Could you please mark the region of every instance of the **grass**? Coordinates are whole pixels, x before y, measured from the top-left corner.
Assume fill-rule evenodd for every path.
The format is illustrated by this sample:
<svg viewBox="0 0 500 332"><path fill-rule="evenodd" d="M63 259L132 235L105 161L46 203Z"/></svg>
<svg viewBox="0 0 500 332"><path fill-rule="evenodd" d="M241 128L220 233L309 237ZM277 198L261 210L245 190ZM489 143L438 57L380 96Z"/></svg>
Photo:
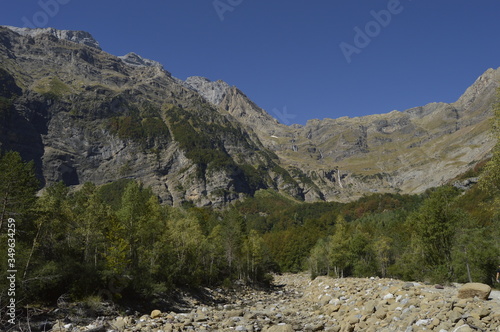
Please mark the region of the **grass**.
<svg viewBox="0 0 500 332"><path fill-rule="evenodd" d="M51 99L59 99L74 92L73 88L72 88L63 82L57 77L47 77L41 79L37 81L33 87L34 91L43 95Z"/></svg>

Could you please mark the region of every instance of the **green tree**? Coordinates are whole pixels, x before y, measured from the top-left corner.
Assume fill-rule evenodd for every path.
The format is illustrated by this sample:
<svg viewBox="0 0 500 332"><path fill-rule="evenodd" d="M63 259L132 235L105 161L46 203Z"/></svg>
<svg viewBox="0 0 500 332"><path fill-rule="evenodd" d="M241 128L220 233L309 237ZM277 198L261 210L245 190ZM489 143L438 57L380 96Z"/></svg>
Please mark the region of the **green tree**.
<svg viewBox="0 0 500 332"><path fill-rule="evenodd" d="M330 239L329 254L330 265L334 267L334 272L337 277L344 278L344 273L346 269L349 265L352 258L352 254L350 248L350 233L349 226L346 221L342 216L343 215L338 215L335 226L335 230L333 234Z"/></svg>
<svg viewBox="0 0 500 332"><path fill-rule="evenodd" d="M372 241L369 233L363 229L363 225L357 224L359 225L351 225L349 248L350 253L349 254L351 258L352 274L357 277L362 277L376 274L377 266L375 255L372 244Z"/></svg>
<svg viewBox="0 0 500 332"><path fill-rule="evenodd" d="M492 121L492 136L497 142L493 150L493 154L491 160L486 165L480 179L480 184L481 188L490 194L492 198L492 202L487 206L482 207L490 209L492 210L498 219L500 212L500 101L494 106L494 115ZM500 89L499 87L498 94L498 99L500 100Z"/></svg>
<svg viewBox="0 0 500 332"><path fill-rule="evenodd" d="M423 276L428 276L433 280L439 282L453 280L454 272L452 261L453 259L452 254L456 237L457 227L463 219L463 214L454 204L454 200L459 192L451 186L445 186L435 190L423 204L418 211L410 216L408 220L414 229L413 238L414 249L417 253L416 270L419 266Z"/></svg>
<svg viewBox="0 0 500 332"><path fill-rule="evenodd" d="M223 246L225 251L225 255L230 273L231 275L235 272L241 272L240 266L238 266L240 262L244 230L244 218L235 210L230 210L226 215L222 221L222 232Z"/></svg>
<svg viewBox="0 0 500 332"><path fill-rule="evenodd" d="M317 276L322 275L330 275L330 264L328 252L329 252L330 240L332 238L320 238L317 242L315 246L311 250L310 255L308 259L308 263L310 274L313 279Z"/></svg>
<svg viewBox="0 0 500 332"><path fill-rule="evenodd" d="M146 204L145 214L139 218L138 237L140 270L147 271L148 274L155 275L159 272L162 256L166 256L168 254L164 243L162 243L162 239L167 230L167 210L161 206L157 196L152 195L147 201Z"/></svg>
<svg viewBox="0 0 500 332"><path fill-rule="evenodd" d="M391 259L391 252L392 238L387 236L381 235L374 241L373 246L378 263L380 272L382 277L386 277Z"/></svg>
<svg viewBox="0 0 500 332"><path fill-rule="evenodd" d="M110 218L110 208L104 204L101 199L96 186L91 183L85 183L83 187L73 197L74 204L72 208L75 215L74 233L78 238L79 246L83 254L83 263L90 264L96 269L100 258L100 253L102 252L104 244L104 237L103 230Z"/></svg>
<svg viewBox="0 0 500 332"><path fill-rule="evenodd" d="M57 294L57 288L68 283L77 272L69 266L74 263L73 248L74 240L71 225L73 216L68 199L69 190L63 183L59 182L47 188L43 194L37 201L34 210L35 219L32 228L32 233L30 237L29 252L23 273L23 286L32 297L41 296L47 299L62 294Z"/></svg>
<svg viewBox="0 0 500 332"><path fill-rule="evenodd" d="M246 273L247 277L253 282L259 281L262 277L264 270L264 242L262 238L258 232L254 230L251 230L248 235L243 246L243 253L245 257L246 261Z"/></svg>
<svg viewBox="0 0 500 332"><path fill-rule="evenodd" d="M204 242L204 238L198 221L193 217L189 215L180 215L173 217L171 216L168 221L168 233L167 238L172 251L173 258L170 263L172 272L176 283L183 286L190 285L197 285L201 282L202 274L201 267L201 261L202 246Z"/></svg>
<svg viewBox="0 0 500 332"><path fill-rule="evenodd" d="M35 175L34 162L25 163L18 152L9 151L0 155L0 235L2 232L2 227L7 218L15 218L25 213L32 206L35 201L35 194L39 187L39 183Z"/></svg>
<svg viewBox="0 0 500 332"><path fill-rule="evenodd" d="M129 183L126 187L122 197L120 209L116 212L119 219L124 227L129 250L129 258L134 270L138 268L139 264L139 258L138 254L139 244L139 239L138 235L140 231L141 222L140 221L142 217L146 215L146 211L147 201L151 195L151 191L143 189L143 186L134 181Z"/></svg>
<svg viewBox="0 0 500 332"><path fill-rule="evenodd" d="M227 267L227 262L225 258L225 254L222 225L219 224L214 227L210 233L205 239L203 246L204 254L202 254L202 263L206 272L206 279L208 282L208 284L213 284L217 281L224 277L224 272Z"/></svg>

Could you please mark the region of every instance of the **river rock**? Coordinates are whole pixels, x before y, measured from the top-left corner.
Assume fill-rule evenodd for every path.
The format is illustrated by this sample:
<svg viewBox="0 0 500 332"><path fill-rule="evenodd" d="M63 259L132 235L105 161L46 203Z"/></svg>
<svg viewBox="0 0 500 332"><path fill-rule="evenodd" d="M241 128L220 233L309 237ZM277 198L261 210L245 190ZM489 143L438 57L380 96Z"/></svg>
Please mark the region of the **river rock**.
<svg viewBox="0 0 500 332"><path fill-rule="evenodd" d="M159 310L153 310L150 315L150 317L154 319L155 318L159 317L161 315L161 311Z"/></svg>
<svg viewBox="0 0 500 332"><path fill-rule="evenodd" d="M458 290L458 298L462 299L478 297L480 299L487 300L491 292L491 287L485 284L479 283L468 283L464 285Z"/></svg>
<svg viewBox="0 0 500 332"><path fill-rule="evenodd" d="M294 330L292 326L287 324L278 324L280 325L275 325L270 327L263 331L266 332L294 332Z"/></svg>
<svg viewBox="0 0 500 332"><path fill-rule="evenodd" d="M105 322L97 321L91 325L98 327L106 326L108 331L122 332L143 331L244 331L251 332L326 331L341 332L348 331L381 332L407 331L416 332L423 331L458 332L469 331L500 332L500 304L496 294L491 294L492 299L484 300L484 295L476 293L462 299L458 297L460 285L439 289L432 285L405 282L393 279L341 278L319 277L313 280L306 274L285 274L274 276L277 287L266 290L261 290L243 287L236 292L213 291L215 301L211 302L195 301L186 294L181 303L191 303L191 308L182 307L182 311L153 312L146 314L112 317ZM67 327L66 322L57 321L52 323L53 331L66 332L75 332L86 331L89 325ZM470 285L465 285L464 289L471 289Z"/></svg>

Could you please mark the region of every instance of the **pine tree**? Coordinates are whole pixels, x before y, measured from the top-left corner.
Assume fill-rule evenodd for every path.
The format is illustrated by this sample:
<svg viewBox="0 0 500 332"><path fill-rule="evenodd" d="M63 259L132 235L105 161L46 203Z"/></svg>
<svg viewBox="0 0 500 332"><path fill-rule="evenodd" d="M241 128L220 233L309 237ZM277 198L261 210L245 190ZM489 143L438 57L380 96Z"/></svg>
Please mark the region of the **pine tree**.
<svg viewBox="0 0 500 332"><path fill-rule="evenodd" d="M416 266L420 266L424 276L429 276L435 281L440 282L452 280L454 274L452 262L452 254L458 226L463 218L463 214L458 210L454 204L454 200L458 193L456 189L449 186L437 188L422 205L418 211L409 217L408 222L412 224L414 228L413 241L414 249L417 254Z"/></svg>
<svg viewBox="0 0 500 332"><path fill-rule="evenodd" d="M1 235L3 223L9 218L15 218L25 213L31 207L35 200L35 194L39 187L39 183L35 175L34 166L34 162L24 163L19 153L10 151L5 153L0 156L0 233Z"/></svg>

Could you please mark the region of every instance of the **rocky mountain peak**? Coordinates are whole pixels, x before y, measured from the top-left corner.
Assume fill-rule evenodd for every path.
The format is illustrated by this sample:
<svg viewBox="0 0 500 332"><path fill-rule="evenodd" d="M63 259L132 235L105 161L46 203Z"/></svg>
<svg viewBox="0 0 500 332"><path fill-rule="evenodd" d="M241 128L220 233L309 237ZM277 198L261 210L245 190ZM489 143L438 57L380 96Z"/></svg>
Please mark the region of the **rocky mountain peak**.
<svg viewBox="0 0 500 332"><path fill-rule="evenodd" d="M59 30L52 28L39 28L35 29L14 27L12 26L3 26L21 35L34 37L45 34L48 34L62 40L66 40L81 44L101 50L99 42L93 38L91 34L85 31Z"/></svg>
<svg viewBox="0 0 500 332"><path fill-rule="evenodd" d="M219 105L222 101L230 87L231 86L222 80L218 80L214 82L204 77L197 76L193 76L187 78L184 85L193 90L197 92L209 102L215 105Z"/></svg>
<svg viewBox="0 0 500 332"><path fill-rule="evenodd" d="M467 109L471 108L476 108L479 106L484 107L484 105L481 101L478 105L473 105L477 103L477 98L484 94L494 95L497 88L500 80L500 68L496 69L490 68L480 76L477 79L464 93L459 99L456 103L458 107Z"/></svg>
<svg viewBox="0 0 500 332"><path fill-rule="evenodd" d="M152 60L144 58L141 56L133 52L131 52L123 56L119 56L118 58L119 58L124 62L129 65L140 67L159 67L163 68L163 67L159 62Z"/></svg>

